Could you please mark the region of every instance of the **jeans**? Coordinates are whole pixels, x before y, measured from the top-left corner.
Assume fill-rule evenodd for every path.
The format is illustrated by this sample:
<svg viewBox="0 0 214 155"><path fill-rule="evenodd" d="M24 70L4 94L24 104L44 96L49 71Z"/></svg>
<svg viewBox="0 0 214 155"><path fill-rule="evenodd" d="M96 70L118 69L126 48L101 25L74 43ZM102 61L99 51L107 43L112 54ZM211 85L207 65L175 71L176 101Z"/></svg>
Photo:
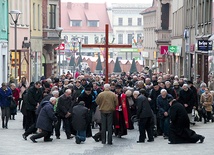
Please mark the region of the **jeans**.
<svg viewBox="0 0 214 155"><path fill-rule="evenodd" d="M86 139L86 131L77 131L76 136L77 137L81 140L79 141L83 141L83 143Z"/></svg>
<svg viewBox="0 0 214 155"><path fill-rule="evenodd" d="M101 113L101 123L102 127L101 131L102 137L102 144L105 144L106 142L106 128L108 131L108 144L111 144L112 142L112 134L113 130L112 132L113 128L112 130L113 118L113 112L109 113Z"/></svg>
<svg viewBox="0 0 214 155"><path fill-rule="evenodd" d="M164 134L164 136L168 136L169 134L169 126L170 122L169 124L170 120L169 122L169 117L163 117L165 118L161 118L160 121L160 126Z"/></svg>

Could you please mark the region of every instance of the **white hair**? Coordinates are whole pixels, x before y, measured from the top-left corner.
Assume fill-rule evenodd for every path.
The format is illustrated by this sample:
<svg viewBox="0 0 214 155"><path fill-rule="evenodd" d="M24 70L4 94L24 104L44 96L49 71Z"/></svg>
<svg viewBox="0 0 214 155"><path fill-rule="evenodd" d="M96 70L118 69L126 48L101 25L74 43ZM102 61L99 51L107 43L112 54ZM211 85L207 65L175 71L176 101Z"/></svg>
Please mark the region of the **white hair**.
<svg viewBox="0 0 214 155"><path fill-rule="evenodd" d="M49 101L52 102L57 99L55 97L51 97Z"/></svg>
<svg viewBox="0 0 214 155"><path fill-rule="evenodd" d="M183 84L183 87L188 87L188 84Z"/></svg>
<svg viewBox="0 0 214 155"><path fill-rule="evenodd" d="M161 89L161 92L159 93L167 92L167 90L165 89Z"/></svg>
<svg viewBox="0 0 214 155"><path fill-rule="evenodd" d="M139 91L135 91L134 90L133 95L139 95L141 93Z"/></svg>
<svg viewBox="0 0 214 155"><path fill-rule="evenodd" d="M105 85L104 83L104 89L110 89L110 84L106 83Z"/></svg>
<svg viewBox="0 0 214 155"><path fill-rule="evenodd" d="M49 78L48 78L45 80L49 83L52 83L52 80Z"/></svg>

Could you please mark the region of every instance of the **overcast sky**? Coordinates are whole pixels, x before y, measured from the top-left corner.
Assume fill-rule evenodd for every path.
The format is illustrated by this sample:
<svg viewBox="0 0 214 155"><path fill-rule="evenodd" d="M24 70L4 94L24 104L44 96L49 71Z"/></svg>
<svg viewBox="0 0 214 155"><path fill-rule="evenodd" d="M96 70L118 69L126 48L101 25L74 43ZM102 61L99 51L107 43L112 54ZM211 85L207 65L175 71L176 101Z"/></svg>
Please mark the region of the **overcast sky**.
<svg viewBox="0 0 214 155"><path fill-rule="evenodd" d="M62 0L62 2L67 2L67 1L76 3L75 2L83 3L85 2L94 3L101 3L105 2L112 3L147 3L152 4L152 1L154 0L125 0L127 1L121 0Z"/></svg>

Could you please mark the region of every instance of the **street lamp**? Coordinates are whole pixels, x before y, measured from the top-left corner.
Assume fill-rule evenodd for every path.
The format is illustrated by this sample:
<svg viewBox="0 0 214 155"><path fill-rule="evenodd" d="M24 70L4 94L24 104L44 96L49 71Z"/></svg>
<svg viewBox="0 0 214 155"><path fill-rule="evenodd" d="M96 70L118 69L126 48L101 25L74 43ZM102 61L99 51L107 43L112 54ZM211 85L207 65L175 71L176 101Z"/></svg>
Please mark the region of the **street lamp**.
<svg viewBox="0 0 214 155"><path fill-rule="evenodd" d="M19 10L11 10L9 13L13 22L14 22L15 26L15 31L14 29L15 33L14 31L15 39L15 82L17 85L17 24L19 16L21 13Z"/></svg>
<svg viewBox="0 0 214 155"><path fill-rule="evenodd" d="M58 47L59 61L59 77L61 73L60 73L61 59L60 46L61 42L60 44L61 33L63 30L63 28L62 27L58 27L55 29L58 35L58 40L59 38L58 42L59 40L58 45L59 43Z"/></svg>

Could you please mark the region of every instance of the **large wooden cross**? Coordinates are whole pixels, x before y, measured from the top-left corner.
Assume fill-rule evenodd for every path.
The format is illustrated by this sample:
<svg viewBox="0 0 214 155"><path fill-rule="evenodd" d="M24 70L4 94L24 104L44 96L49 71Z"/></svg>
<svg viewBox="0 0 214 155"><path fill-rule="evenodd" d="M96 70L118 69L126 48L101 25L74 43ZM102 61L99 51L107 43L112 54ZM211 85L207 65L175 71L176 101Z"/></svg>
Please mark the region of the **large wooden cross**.
<svg viewBox="0 0 214 155"><path fill-rule="evenodd" d="M108 49L111 48L130 48L133 46L130 44L116 44L118 45L113 44L109 44L109 26L107 23L105 26L105 44L82 44L82 47L85 48L104 48L105 50L105 60L106 58L105 63L105 83L108 83Z"/></svg>

